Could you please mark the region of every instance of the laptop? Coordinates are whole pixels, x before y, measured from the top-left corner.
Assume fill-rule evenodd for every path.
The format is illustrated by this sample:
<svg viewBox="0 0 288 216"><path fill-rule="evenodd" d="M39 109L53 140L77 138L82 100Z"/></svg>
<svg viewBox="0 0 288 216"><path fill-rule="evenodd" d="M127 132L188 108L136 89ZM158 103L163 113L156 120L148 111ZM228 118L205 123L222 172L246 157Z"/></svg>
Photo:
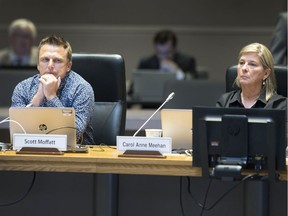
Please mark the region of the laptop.
<svg viewBox="0 0 288 216"><path fill-rule="evenodd" d="M159 70L141 69L137 69L132 73L133 79L133 99L142 102L156 102L163 101L164 85L168 80L176 80L176 74L174 73L164 72Z"/></svg>
<svg viewBox="0 0 288 216"><path fill-rule="evenodd" d="M161 124L163 133L163 137L171 137L172 139L172 149L175 150L181 150L192 149L192 110L190 109L163 109L159 112L161 112Z"/></svg>
<svg viewBox="0 0 288 216"><path fill-rule="evenodd" d="M24 129L26 133L33 134L67 134L67 150L71 150L77 148L76 141L76 131L75 112L74 108L70 108L46 107L11 107L9 110L9 115L10 119L19 123ZM13 144L13 133L25 133L21 127L16 123L10 122L10 139Z"/></svg>

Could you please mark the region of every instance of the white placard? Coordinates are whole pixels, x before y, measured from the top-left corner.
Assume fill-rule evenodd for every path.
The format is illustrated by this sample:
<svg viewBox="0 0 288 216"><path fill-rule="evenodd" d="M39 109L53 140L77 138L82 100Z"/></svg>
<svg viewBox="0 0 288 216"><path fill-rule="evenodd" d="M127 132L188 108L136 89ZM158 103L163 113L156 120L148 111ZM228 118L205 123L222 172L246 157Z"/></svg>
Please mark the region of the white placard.
<svg viewBox="0 0 288 216"><path fill-rule="evenodd" d="M172 138L170 137L145 137L121 136L117 136L117 143L116 141L118 151L135 150L141 150L158 151L163 154L164 153L166 153L171 154L172 150Z"/></svg>
<svg viewBox="0 0 288 216"><path fill-rule="evenodd" d="M67 149L67 135L51 134L22 134L17 133L13 134L13 150L19 150L24 147L31 147L50 148L56 148L61 151L66 151Z"/></svg>

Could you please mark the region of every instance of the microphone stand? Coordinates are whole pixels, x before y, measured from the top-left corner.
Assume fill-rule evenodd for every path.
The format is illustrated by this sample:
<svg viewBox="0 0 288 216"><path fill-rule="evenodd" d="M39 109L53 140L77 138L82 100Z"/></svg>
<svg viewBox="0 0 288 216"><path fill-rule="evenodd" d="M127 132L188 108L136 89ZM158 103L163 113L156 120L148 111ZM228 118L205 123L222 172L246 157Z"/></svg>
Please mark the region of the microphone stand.
<svg viewBox="0 0 288 216"><path fill-rule="evenodd" d="M155 112L143 123L145 124L141 124L143 125L134 133L133 137L135 137L139 132L147 123L163 106L174 97L175 93L173 91L167 98Z"/></svg>

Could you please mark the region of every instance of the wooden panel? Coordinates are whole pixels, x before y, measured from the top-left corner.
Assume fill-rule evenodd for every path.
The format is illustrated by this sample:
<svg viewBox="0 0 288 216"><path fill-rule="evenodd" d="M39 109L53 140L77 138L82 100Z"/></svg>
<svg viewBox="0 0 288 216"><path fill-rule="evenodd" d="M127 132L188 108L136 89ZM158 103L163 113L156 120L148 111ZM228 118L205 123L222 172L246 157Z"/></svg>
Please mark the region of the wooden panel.
<svg viewBox="0 0 288 216"><path fill-rule="evenodd" d="M27 171L59 172L99 173L126 174L162 175L177 176L201 176L201 169L198 167L192 167L192 157L184 155L168 155L166 159L143 158L130 158L118 157L118 154L123 154L114 149L107 147L101 147L97 146L89 149L89 153L85 154L79 153L67 153L63 156L51 155L21 155L17 154L13 151L0 152L0 170ZM283 171L281 179L286 179L287 173Z"/></svg>
<svg viewBox="0 0 288 216"><path fill-rule="evenodd" d="M160 25L141 26L139 25L98 25L92 24L74 25L64 25L60 23L56 25L46 25L44 24L38 25L38 33L39 39L47 35L54 34L58 34L64 37L71 42L74 53L100 53L119 54L123 56L125 61L126 77L128 84L132 77L132 72L138 65L140 59L153 53L152 39L156 31L164 27ZM170 25L166 27L174 30L177 34L179 39L178 48L183 53L194 56L197 62L197 66L204 67L209 73L209 78L212 80L224 81L226 68L236 63L239 50L245 45L256 41L269 46L273 30L273 26L256 26L252 28L248 26L230 26L226 27L220 26L190 26ZM6 29L0 26L0 38L7 38ZM0 40L0 47L6 46L6 40Z"/></svg>

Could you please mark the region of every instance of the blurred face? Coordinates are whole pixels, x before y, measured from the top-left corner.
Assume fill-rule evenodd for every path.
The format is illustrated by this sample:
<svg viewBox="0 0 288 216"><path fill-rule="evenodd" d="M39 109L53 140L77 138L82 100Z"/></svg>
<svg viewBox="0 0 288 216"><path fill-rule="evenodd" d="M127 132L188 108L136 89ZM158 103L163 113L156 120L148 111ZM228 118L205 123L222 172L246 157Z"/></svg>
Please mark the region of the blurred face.
<svg viewBox="0 0 288 216"><path fill-rule="evenodd" d="M175 53L175 48L173 46L171 41L166 42L168 43L162 44L155 44L155 49L157 57L161 60L166 60L173 59L173 57Z"/></svg>
<svg viewBox="0 0 288 216"><path fill-rule="evenodd" d="M51 74L55 76L56 78L60 77L61 79L65 77L66 74L70 71L72 64L72 62L67 60L67 51L61 46L57 46L45 44L40 48L39 55L39 61L37 66L39 73L40 71L40 76L44 75L45 74Z"/></svg>
<svg viewBox="0 0 288 216"><path fill-rule="evenodd" d="M29 28L17 28L12 34L9 39L10 39L10 44L16 55L20 56L24 55L29 54L33 45L33 37L31 32L30 32Z"/></svg>
<svg viewBox="0 0 288 216"><path fill-rule="evenodd" d="M242 87L245 86L257 86L262 88L262 84L264 80L266 80L269 76L271 71L268 69L264 69L264 68L259 57L256 53L244 53L239 60L238 64L237 75L238 80Z"/></svg>

